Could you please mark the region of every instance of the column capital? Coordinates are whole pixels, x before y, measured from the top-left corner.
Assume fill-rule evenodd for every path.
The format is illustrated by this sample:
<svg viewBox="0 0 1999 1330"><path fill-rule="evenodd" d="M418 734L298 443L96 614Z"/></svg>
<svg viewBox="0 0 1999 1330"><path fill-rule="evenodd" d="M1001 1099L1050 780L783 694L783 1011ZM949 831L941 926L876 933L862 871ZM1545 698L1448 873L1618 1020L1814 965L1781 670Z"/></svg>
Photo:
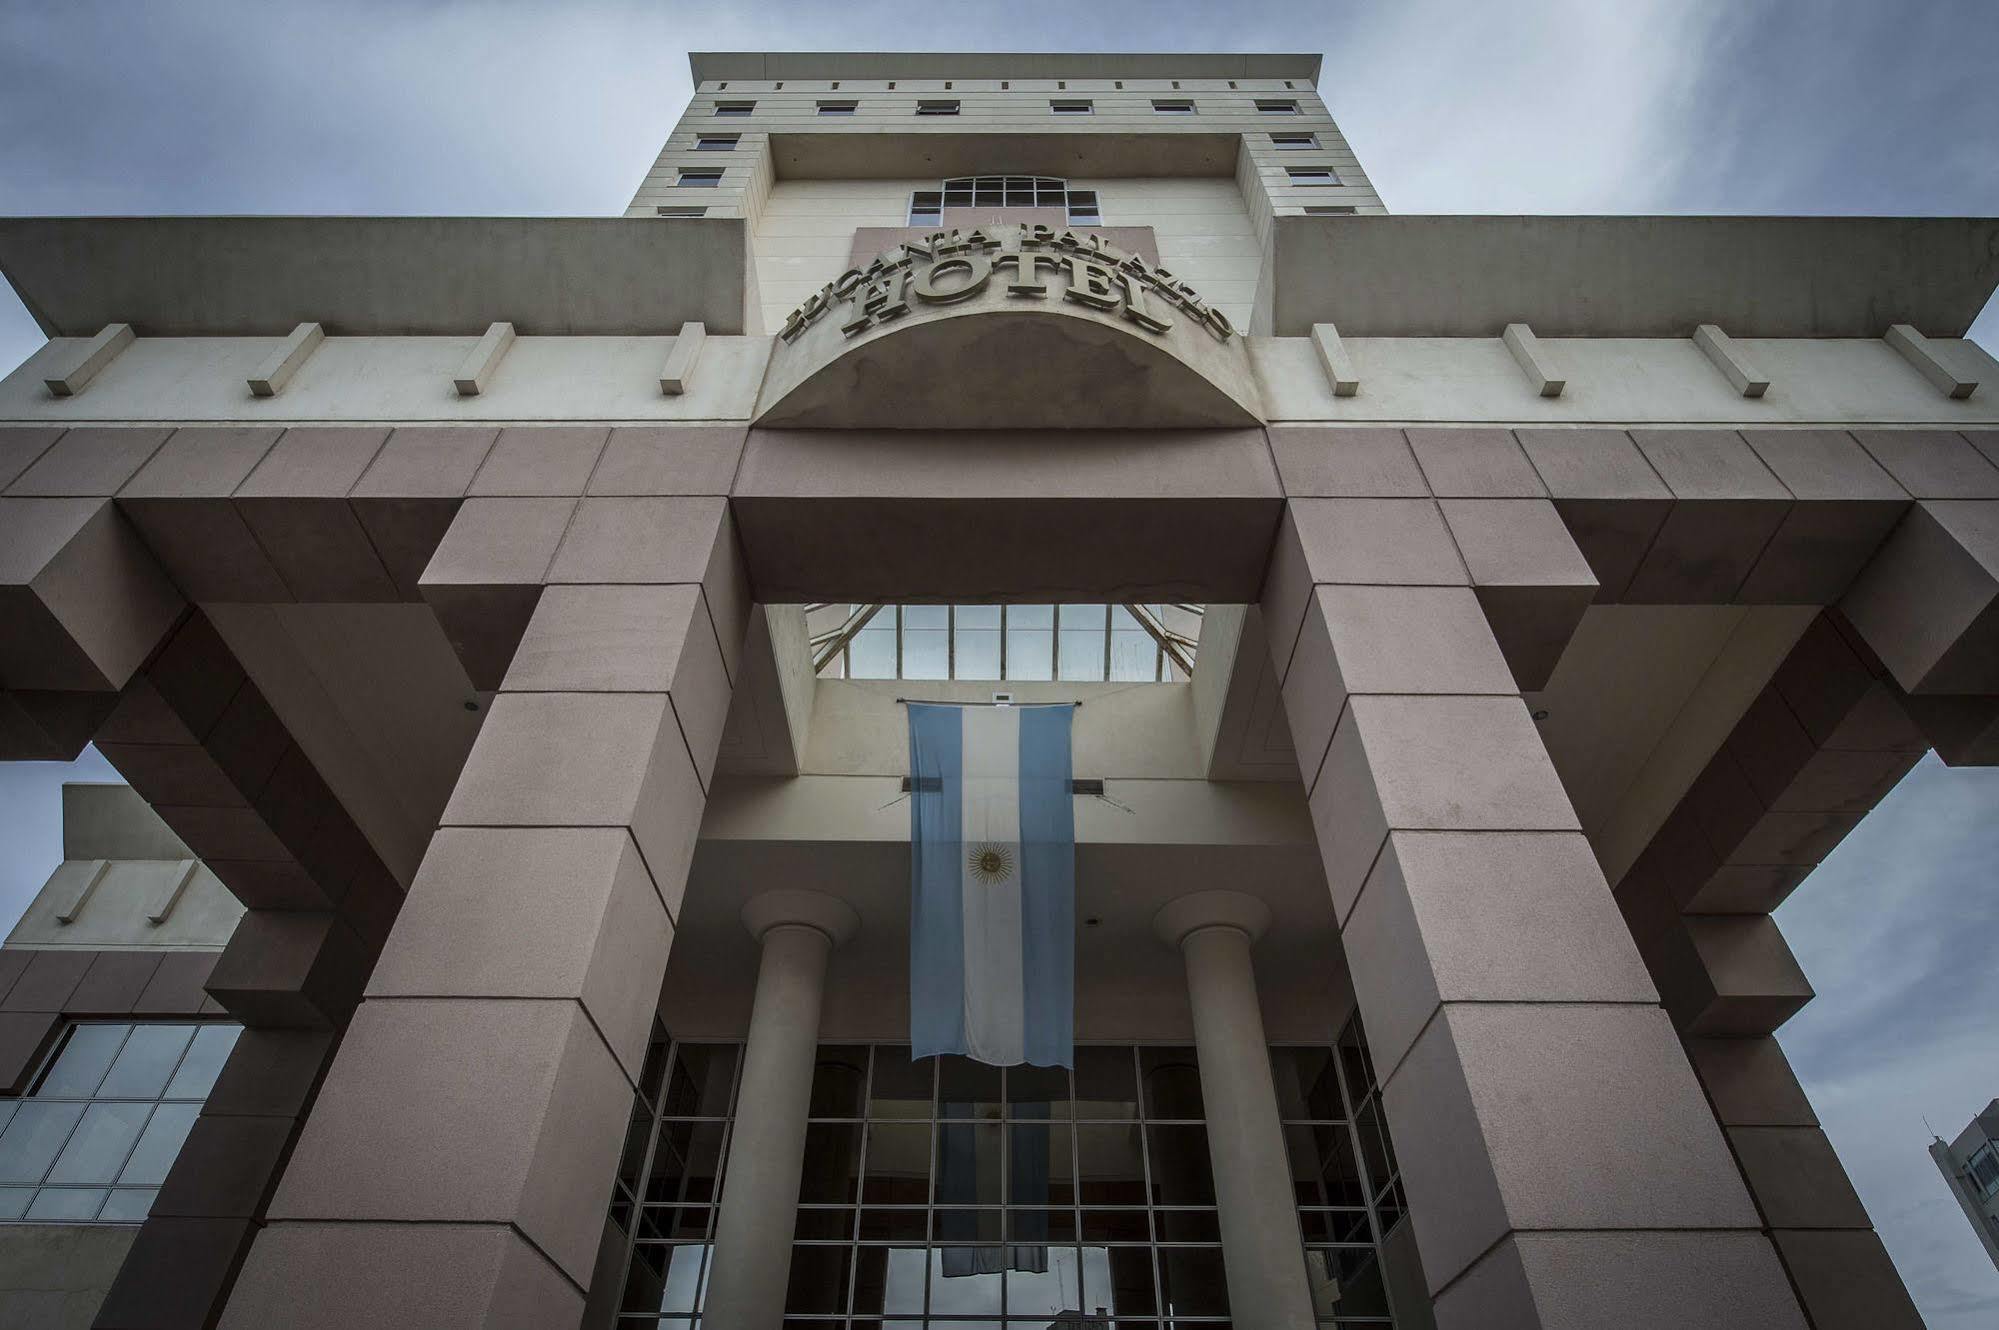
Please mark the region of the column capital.
<svg viewBox="0 0 1999 1330"><path fill-rule="evenodd" d="M1170 901L1154 915L1153 928L1163 941L1177 949L1191 933L1212 927L1229 927L1241 932L1253 943L1266 931L1271 921L1270 908L1257 897L1241 892L1217 890L1191 893Z"/></svg>
<svg viewBox="0 0 1999 1330"><path fill-rule="evenodd" d="M825 893L795 889L780 889L760 893L745 902L741 914L744 925L760 943L772 929L788 925L810 927L826 935L834 946L844 943L859 930L859 916L846 902Z"/></svg>

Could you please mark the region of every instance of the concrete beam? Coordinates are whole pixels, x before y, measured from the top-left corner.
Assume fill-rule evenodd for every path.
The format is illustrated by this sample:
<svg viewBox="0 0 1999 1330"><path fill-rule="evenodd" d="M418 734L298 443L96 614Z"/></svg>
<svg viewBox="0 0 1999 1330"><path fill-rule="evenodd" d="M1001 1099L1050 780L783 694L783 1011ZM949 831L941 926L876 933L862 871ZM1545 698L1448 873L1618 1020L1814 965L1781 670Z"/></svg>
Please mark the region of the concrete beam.
<svg viewBox="0 0 1999 1330"><path fill-rule="evenodd" d="M1509 323L1502 331L1502 341L1539 396L1552 398L1562 396L1566 380L1556 374L1531 328L1523 323Z"/></svg>
<svg viewBox="0 0 1999 1330"><path fill-rule="evenodd" d="M114 359L134 340L133 328L127 323L108 324L85 344L63 373L45 379L46 386L54 396L71 398L79 393Z"/></svg>
<svg viewBox="0 0 1999 1330"><path fill-rule="evenodd" d="M1346 348L1335 325L1327 322L1311 325L1310 336L1321 365L1336 397L1350 397L1356 395L1360 387L1358 369Z"/></svg>
<svg viewBox="0 0 1999 1330"><path fill-rule="evenodd" d="M1894 324L1888 330L1883 339L1938 389L1950 399L1966 399L1978 388L1976 381L1965 379L1939 355L1926 337L1910 324Z"/></svg>
<svg viewBox="0 0 1999 1330"><path fill-rule="evenodd" d="M1696 329L1693 340L1706 357L1715 365L1742 396L1748 398L1762 398L1768 390L1771 382L1753 366L1737 344L1715 324L1702 324Z"/></svg>
<svg viewBox="0 0 1999 1330"><path fill-rule="evenodd" d="M248 386L252 394L259 397L276 396L325 340L323 328L319 323L301 322L294 329L248 379Z"/></svg>
<svg viewBox="0 0 1999 1330"><path fill-rule="evenodd" d="M454 375L454 384L459 397L478 396L485 388L515 340L514 324L494 321L487 329Z"/></svg>
<svg viewBox="0 0 1999 1330"><path fill-rule="evenodd" d="M705 325L698 321L682 324L660 374L660 389L663 394L678 396L685 392L705 344L707 334Z"/></svg>

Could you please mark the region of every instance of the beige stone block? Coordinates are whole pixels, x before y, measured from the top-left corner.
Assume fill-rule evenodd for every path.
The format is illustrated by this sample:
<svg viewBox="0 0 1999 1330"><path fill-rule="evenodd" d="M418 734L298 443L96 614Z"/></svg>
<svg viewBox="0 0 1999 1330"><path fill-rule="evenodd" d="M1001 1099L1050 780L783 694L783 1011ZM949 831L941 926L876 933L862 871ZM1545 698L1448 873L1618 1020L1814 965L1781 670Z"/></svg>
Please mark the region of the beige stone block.
<svg viewBox="0 0 1999 1330"><path fill-rule="evenodd" d="M602 426L533 426L502 429L467 491L472 496L578 496L584 493L609 432Z"/></svg>
<svg viewBox="0 0 1999 1330"><path fill-rule="evenodd" d="M370 999L357 1011L269 1210L272 1220L514 1225L580 1286L589 1280L632 1100L631 1088L580 1005L570 1001L411 999Z"/></svg>
<svg viewBox="0 0 1999 1330"><path fill-rule="evenodd" d="M108 499L0 499L0 624L0 678L12 690L115 690L125 685L185 611L186 603L128 523Z"/></svg>
<svg viewBox="0 0 1999 1330"><path fill-rule="evenodd" d="M1511 1234L1435 1302L1437 1330L1608 1330L1804 1330L1806 1325L1769 1240L1759 1233L1567 1232Z"/></svg>
<svg viewBox="0 0 1999 1330"><path fill-rule="evenodd" d="M1899 685L1908 693L1999 693L1999 500L1954 500L1918 502L1841 599L1840 607L1870 648L1886 663Z"/></svg>
<svg viewBox="0 0 1999 1330"><path fill-rule="evenodd" d="M571 519L576 499L549 497L470 498L463 503L423 573L419 586L476 688L487 691L498 686L539 599L544 578Z"/></svg>
<svg viewBox="0 0 1999 1330"><path fill-rule="evenodd" d="M1770 1035L1815 995L1773 920L1765 915L1687 915L1648 952L1663 1004L1679 1030L1688 1035L1742 1037Z"/></svg>
<svg viewBox="0 0 1999 1330"><path fill-rule="evenodd" d="M1691 890L1682 893L1681 906L1690 913L1709 914L1771 914L1804 880L1817 865L1723 865L1714 868L1708 876L1691 882Z"/></svg>
<svg viewBox="0 0 1999 1330"><path fill-rule="evenodd" d="M1818 1126L1818 1121L1776 1038L1694 1038L1685 1039L1686 1050L1718 1119L1724 1127L1753 1126Z"/></svg>
<svg viewBox="0 0 1999 1330"><path fill-rule="evenodd" d="M99 427L70 428L15 479L5 492L13 496L65 497L106 496L117 493L165 441L171 431L163 428Z"/></svg>
<svg viewBox="0 0 1999 1330"><path fill-rule="evenodd" d="M1543 499L1445 499L1439 505L1472 578L1474 590L1521 691L1544 688L1599 587L1593 573L1550 502Z"/></svg>
<svg viewBox="0 0 1999 1330"><path fill-rule="evenodd" d="M1727 863L1741 865L1816 864L1824 860L1865 816L1863 812L1801 812L1773 810L1759 816L1728 857Z"/></svg>
<svg viewBox="0 0 1999 1330"><path fill-rule="evenodd" d="M482 427L441 426L396 428L351 492L357 498L457 498L466 494L478 469L496 440L498 430Z"/></svg>
<svg viewBox="0 0 1999 1330"><path fill-rule="evenodd" d="M1906 751L1867 751L1826 749L1815 754L1804 766L1791 784L1771 805L1774 812L1823 811L1865 813L1874 808L1914 766L1922 754Z"/></svg>
<svg viewBox="0 0 1999 1330"><path fill-rule="evenodd" d="M1560 515L1599 583L1598 602L1620 601L1673 505L1673 495L1624 431L1600 429L1543 429L1516 431L1516 438L1536 469Z"/></svg>
<svg viewBox="0 0 1999 1330"><path fill-rule="evenodd" d="M504 694L494 701L441 820L446 826L592 826L630 829L671 913L677 915L704 803L698 777L666 697L653 694Z"/></svg>
<svg viewBox="0 0 1999 1330"><path fill-rule="evenodd" d="M1452 1002L1656 1002L1657 996L1588 844L1578 833L1391 833L1343 930L1342 939L1376 1065L1386 1075L1440 1005Z"/></svg>
<svg viewBox="0 0 1999 1330"><path fill-rule="evenodd" d="M20 427L0 427L0 492L4 492L15 479L38 459L63 432L61 427Z"/></svg>
<svg viewBox="0 0 1999 1330"><path fill-rule="evenodd" d="M728 714L731 690L716 636L699 589L691 586L578 586L550 587L541 598L502 685L507 692L648 692L669 694L704 788L710 779Z"/></svg>
<svg viewBox="0 0 1999 1330"><path fill-rule="evenodd" d="M1300 642L1283 688L1285 706L1308 793L1348 693L1513 694L1516 688L1475 597L1465 588L1324 586L1315 588Z"/></svg>
<svg viewBox="0 0 1999 1330"><path fill-rule="evenodd" d="M208 977L206 988L229 1012L246 1025L294 1029L339 1030L360 998L373 954L340 917L325 911L254 909L246 912Z"/></svg>
<svg viewBox="0 0 1999 1330"><path fill-rule="evenodd" d="M1433 493L1440 498L1540 498L1546 494L1545 486L1508 430L1487 428L1411 428L1406 435Z"/></svg>
<svg viewBox="0 0 1999 1330"><path fill-rule="evenodd" d="M1385 585L1464 585L1469 580L1436 504L1427 500L1379 499L1308 499L1291 500L1306 570L1314 583Z"/></svg>
<svg viewBox="0 0 1999 1330"><path fill-rule="evenodd" d="M672 923L628 832L614 829L446 828L436 832L368 985L367 997L561 998L582 1002L631 1081L638 1079L673 936Z"/></svg>
<svg viewBox="0 0 1999 1330"><path fill-rule="evenodd" d="M749 432L743 426L663 426L614 428L589 485L590 495L612 496L671 495L726 495L729 491Z"/></svg>
<svg viewBox="0 0 1999 1330"><path fill-rule="evenodd" d="M263 549L228 496L242 484L280 436L276 428L184 428L176 432L120 492L119 505L187 596L200 601L288 601L291 594Z"/></svg>
<svg viewBox="0 0 1999 1330"><path fill-rule="evenodd" d="M1272 426L1267 430L1271 448L1286 494L1303 497L1427 497L1430 488L1401 430L1392 428L1297 426Z"/></svg>
<svg viewBox="0 0 1999 1330"><path fill-rule="evenodd" d="M1394 830L1485 830L1576 831L1580 825L1523 704L1517 698L1354 696L1337 728L1309 803L1338 917L1346 918L1388 831Z"/></svg>
<svg viewBox="0 0 1999 1330"><path fill-rule="evenodd" d="M708 573L716 534L726 508L726 500L709 497L634 497L630 498L587 498L578 503L573 523L556 556L548 578L553 583L700 583Z"/></svg>
<svg viewBox="0 0 1999 1330"><path fill-rule="evenodd" d="M1435 1292L1513 1230L1755 1229L1759 1219L1665 1015L1655 1007L1635 1005L1448 1005L1425 1029L1384 1087L1385 1105L1427 1279Z"/></svg>
<svg viewBox="0 0 1999 1330"><path fill-rule="evenodd" d="M467 1224L440 1225L281 1223L260 1229L219 1324L226 1330L260 1330L280 1324L298 1330L349 1330L356 1326L422 1326L437 1330L533 1330L578 1324L584 1298L540 1252L505 1225Z"/></svg>
<svg viewBox="0 0 1999 1330"><path fill-rule="evenodd" d="M1735 432L1722 430L1633 430L1630 437L1672 491L1676 500L1625 592L1624 599L1638 603L1727 603L1736 595L1793 503L1792 496Z"/></svg>
<svg viewBox="0 0 1999 1330"><path fill-rule="evenodd" d="M1868 1229L1871 1222L1828 1138L1817 1126L1732 1126L1727 1133L1766 1225L1771 1228Z"/></svg>
<svg viewBox="0 0 1999 1330"><path fill-rule="evenodd" d="M1776 1231L1771 1236L1817 1330L1922 1330L1924 1322L1912 1304L1900 1276L1876 1233L1858 1230Z"/></svg>
<svg viewBox="0 0 1999 1330"><path fill-rule="evenodd" d="M311 427L288 429L235 493L234 503L293 596L299 601L345 603L394 601L401 598L394 581L346 497L389 437L384 429Z"/></svg>
<svg viewBox="0 0 1999 1330"><path fill-rule="evenodd" d="M1999 468L1992 465L1961 433L1945 430L1905 429L1854 430L1855 441L1913 498L1970 499L1999 497Z"/></svg>

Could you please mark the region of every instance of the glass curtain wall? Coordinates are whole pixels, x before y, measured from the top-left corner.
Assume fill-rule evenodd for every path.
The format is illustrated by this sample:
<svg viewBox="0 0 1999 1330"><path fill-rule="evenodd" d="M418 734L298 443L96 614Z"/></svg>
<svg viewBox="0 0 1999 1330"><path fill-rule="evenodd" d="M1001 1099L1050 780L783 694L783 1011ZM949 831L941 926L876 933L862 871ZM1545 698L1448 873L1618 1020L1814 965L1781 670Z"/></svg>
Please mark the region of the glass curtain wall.
<svg viewBox="0 0 1999 1330"><path fill-rule="evenodd" d="M1191 1047L1081 1045L1075 1070L989 1067L958 1057L912 1061L904 1045L825 1045L819 1050L787 1298L786 1330L1057 1327L1146 1330L1231 1324L1198 1071ZM660 1032L635 1111L612 1217L631 1249L619 1324L690 1330L698 1326L740 1057L737 1044L674 1044ZM1323 1325L1391 1325L1376 1256L1378 1235L1396 1221L1374 1201L1398 1193L1391 1157L1368 1158L1372 1081L1344 1071L1347 1036L1339 1047L1273 1048L1305 1239L1303 1256ZM1350 1046L1365 1060L1356 1025Z"/></svg>

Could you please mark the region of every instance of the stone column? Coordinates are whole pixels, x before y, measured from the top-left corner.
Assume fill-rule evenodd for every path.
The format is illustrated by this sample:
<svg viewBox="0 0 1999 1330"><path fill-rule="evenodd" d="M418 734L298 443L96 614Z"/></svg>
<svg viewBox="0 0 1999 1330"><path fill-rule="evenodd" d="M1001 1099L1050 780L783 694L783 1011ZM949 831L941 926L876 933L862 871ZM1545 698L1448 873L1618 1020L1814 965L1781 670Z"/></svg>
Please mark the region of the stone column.
<svg viewBox="0 0 1999 1330"><path fill-rule="evenodd" d="M1200 892L1172 901L1155 916L1154 927L1163 940L1180 950L1185 960L1232 1317L1238 1324L1282 1330L1310 1330L1315 1325L1292 1186L1250 956L1251 945L1269 926L1269 909L1258 899L1240 892Z"/></svg>
<svg viewBox="0 0 1999 1330"><path fill-rule="evenodd" d="M1354 986L1383 1086L1385 1107L1438 1327L1673 1324L1686 1330L1804 1325L1794 1296L1522 699L1524 665L1551 659L1535 634L1558 630L1556 591L1594 584L1546 499L1478 497L1514 484L1531 492L1532 474L1503 432L1465 431L1449 498L1291 499L1264 594L1264 615ZM1476 594L1492 578L1551 590L1538 607ZM1508 652L1490 617L1527 608L1513 635L1537 650ZM1440 495L1445 470L1423 461Z"/></svg>
<svg viewBox="0 0 1999 1330"><path fill-rule="evenodd" d="M801 1178L825 973L830 950L853 935L859 920L851 908L834 897L810 891L780 890L755 896L744 906L743 921L762 949L735 1121L717 1220L716 1244L704 1302L704 1321L720 1326L775 1326L782 1320Z"/></svg>
<svg viewBox="0 0 1999 1330"><path fill-rule="evenodd" d="M466 501L422 578L450 637L465 644L475 668L505 660L505 673L220 1321L228 1328L380 1324L577 1325L591 1287L614 1178L733 687L748 600L723 500L490 498ZM528 598L507 591L525 580L539 588ZM507 624L523 634L510 652Z"/></svg>

